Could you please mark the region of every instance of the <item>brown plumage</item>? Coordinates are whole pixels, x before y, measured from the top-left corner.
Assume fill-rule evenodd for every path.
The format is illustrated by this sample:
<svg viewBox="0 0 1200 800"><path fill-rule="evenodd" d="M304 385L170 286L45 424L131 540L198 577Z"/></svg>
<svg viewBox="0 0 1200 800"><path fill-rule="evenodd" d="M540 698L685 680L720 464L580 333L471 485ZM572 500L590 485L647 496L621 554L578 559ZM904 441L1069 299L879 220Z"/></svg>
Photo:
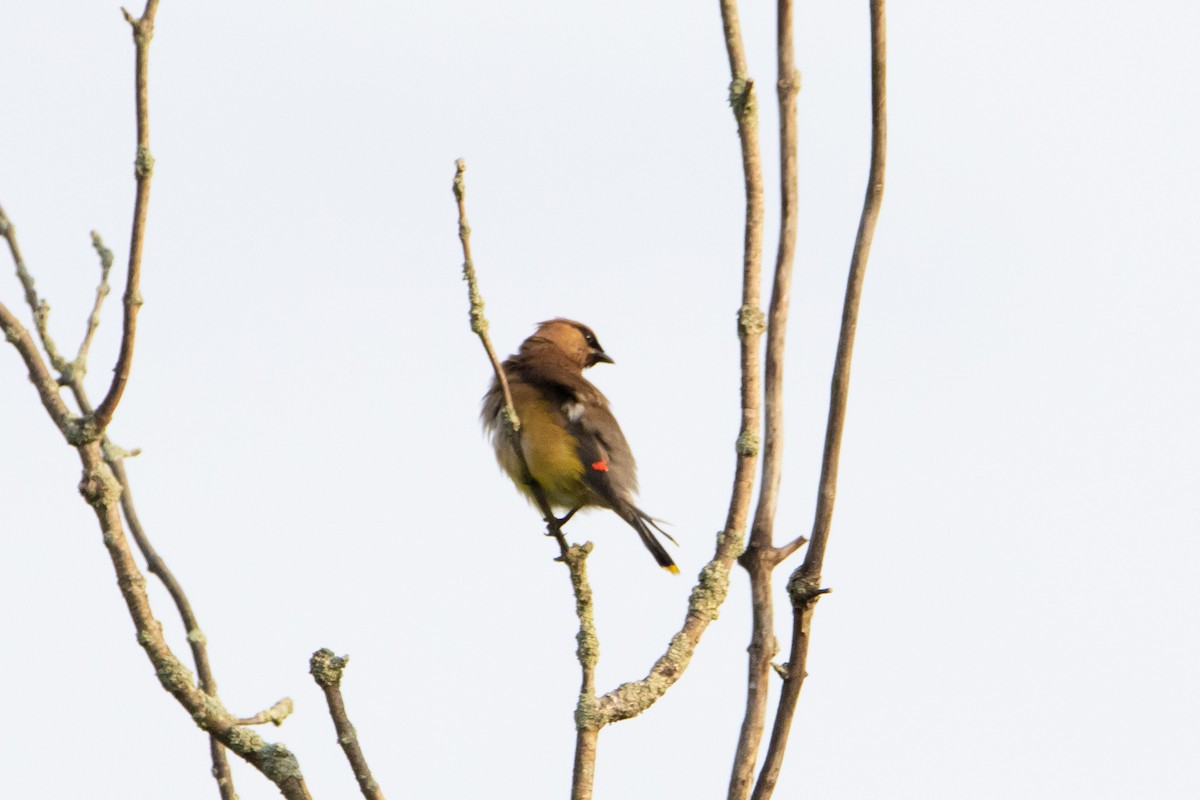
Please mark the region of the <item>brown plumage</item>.
<svg viewBox="0 0 1200 800"><path fill-rule="evenodd" d="M636 464L626 440L602 393L582 375L583 370L601 362L612 363L589 327L577 322L561 318L542 323L503 364L517 414L521 422L521 444L530 475L524 476L518 457L503 432L501 413L505 402L500 384L495 378L483 399L481 419L495 449L498 462L521 491L532 500L530 480L539 484L551 506L567 510L566 519L580 509L593 506L611 509L635 529L660 566L676 574L678 569L653 530L671 538L631 500L637 489Z"/></svg>

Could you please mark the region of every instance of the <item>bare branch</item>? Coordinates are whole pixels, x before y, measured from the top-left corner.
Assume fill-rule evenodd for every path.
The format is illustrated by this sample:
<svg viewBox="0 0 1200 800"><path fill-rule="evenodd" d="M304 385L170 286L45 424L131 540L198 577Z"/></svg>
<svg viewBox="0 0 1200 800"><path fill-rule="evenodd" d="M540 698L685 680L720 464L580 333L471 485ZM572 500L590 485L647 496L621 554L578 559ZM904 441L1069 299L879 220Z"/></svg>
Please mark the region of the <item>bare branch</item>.
<svg viewBox="0 0 1200 800"><path fill-rule="evenodd" d="M777 90L780 120L781 223L768 321L764 377L763 461L758 504L746 551L739 560L749 573L752 609L752 633L748 654L747 700L728 791L728 800L745 800L752 788L755 765L767 717L770 664L778 649L774 628L771 577L779 553L773 548L773 528L780 486L783 449L783 373L786 332L796 240L798 195L796 98L800 77L795 65L793 35L794 20L792 0L779 0L777 8Z"/></svg>
<svg viewBox="0 0 1200 800"><path fill-rule="evenodd" d="M759 450L760 412L760 337L765 328L764 315L760 307L763 222L763 184L758 136L757 101L753 83L748 74L735 0L721 0L721 12L731 70L729 98L737 124L743 165L746 206L744 239L742 304L738 313L738 329L741 346L741 424L735 448L737 455L734 483L725 529L740 542L748 514Z"/></svg>
<svg viewBox="0 0 1200 800"><path fill-rule="evenodd" d="M357 734L348 717L340 689L342 674L349 660L348 656L336 657L331 650L324 648L315 652L310 659L310 673L325 695L340 744L353 770L363 796L369 800L384 800L384 795L373 777L359 744Z"/></svg>
<svg viewBox="0 0 1200 800"><path fill-rule="evenodd" d="M207 661L204 637L180 588L146 539L134 511L121 461L123 454L103 437L103 426L111 416L128 372L128 357L132 350L131 299L136 298L150 169L145 93L146 49L152 33L157 0L148 0L143 17L137 20L124 12L133 27L138 59L136 74L139 119L138 198L135 208L134 241L126 299L126 325L122 356L126 363L119 387L116 380L105 402L111 406L107 414L93 414L82 386L84 364L106 288L111 256L98 237L93 240L102 262L102 278L77 361L68 363L58 355L46 331L47 304L38 298L23 262L11 222L0 210L0 232L7 240L44 346L62 375L58 382L52 378L32 339L6 308L0 305L0 325L24 359L48 413L80 455L85 470L79 489L97 515L122 593L138 633L138 639L155 668L161 684L184 706L200 727L211 734L214 771L223 798L236 798L222 744L231 748L277 784L286 797L297 800L309 797L295 758L284 746L264 742L258 735L246 729L220 705ZM145 591L145 581L130 553L120 516L123 505L151 569L162 578L180 609L202 679L199 687L163 640L161 624L153 617ZM59 395L60 383L70 385L82 409L92 420L73 419Z"/></svg>
<svg viewBox="0 0 1200 800"><path fill-rule="evenodd" d="M135 341L137 316L141 306L140 277L151 182L155 162L150 150L148 96L148 74L149 46L153 36L158 0L148 0L142 16L135 19L127 10L121 9L132 30L135 47L135 90L137 133L137 147L135 163L136 191L125 292L123 300L124 312L121 344L112 382L107 393L96 410L93 418L96 430L103 433L110 421L122 396L130 374Z"/></svg>
<svg viewBox="0 0 1200 800"><path fill-rule="evenodd" d="M788 590L793 609L793 636L787 676L784 681L770 743L752 798L756 800L769 800L777 782L797 701L806 673L806 661L812 615L817 599L829 590L820 588L822 565L829 534L835 497L842 435L844 427L854 340L865 269L882 200L886 159L886 17L884 0L869 0L870 13L872 105L872 145L868 184L850 267L832 383L830 404L816 511L811 539L803 564L789 577Z"/></svg>

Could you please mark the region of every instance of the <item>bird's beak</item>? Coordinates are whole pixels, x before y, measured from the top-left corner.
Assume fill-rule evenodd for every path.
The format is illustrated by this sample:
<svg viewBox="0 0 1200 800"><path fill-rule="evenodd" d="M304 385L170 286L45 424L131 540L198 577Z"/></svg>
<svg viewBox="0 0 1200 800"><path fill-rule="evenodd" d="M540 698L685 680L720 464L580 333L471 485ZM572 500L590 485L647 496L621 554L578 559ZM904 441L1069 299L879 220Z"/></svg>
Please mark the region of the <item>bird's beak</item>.
<svg viewBox="0 0 1200 800"><path fill-rule="evenodd" d="M602 351L592 350L591 355L594 363L607 363L612 364L616 362L606 353Z"/></svg>

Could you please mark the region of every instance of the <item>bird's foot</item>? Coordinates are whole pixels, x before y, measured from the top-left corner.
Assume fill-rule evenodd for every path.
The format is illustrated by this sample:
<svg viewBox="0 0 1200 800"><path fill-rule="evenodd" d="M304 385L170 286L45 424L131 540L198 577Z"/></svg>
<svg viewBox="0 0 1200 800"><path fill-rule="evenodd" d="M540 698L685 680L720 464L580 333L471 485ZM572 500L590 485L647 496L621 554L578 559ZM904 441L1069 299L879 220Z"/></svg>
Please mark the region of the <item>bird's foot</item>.
<svg viewBox="0 0 1200 800"><path fill-rule="evenodd" d="M562 518L550 517L543 520L547 523L547 528L546 535L549 536L561 535L561 528L580 510L578 507L565 514Z"/></svg>

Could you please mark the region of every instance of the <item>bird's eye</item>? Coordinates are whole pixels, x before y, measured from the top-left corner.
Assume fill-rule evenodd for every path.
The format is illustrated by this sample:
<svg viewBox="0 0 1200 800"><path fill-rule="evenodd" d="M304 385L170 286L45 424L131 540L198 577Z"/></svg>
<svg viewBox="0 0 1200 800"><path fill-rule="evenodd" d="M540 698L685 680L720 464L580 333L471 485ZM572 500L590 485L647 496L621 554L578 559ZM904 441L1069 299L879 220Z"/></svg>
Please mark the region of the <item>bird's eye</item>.
<svg viewBox="0 0 1200 800"><path fill-rule="evenodd" d="M599 347L598 342L596 338L593 334L589 333L584 334L585 341L590 347L597 348Z"/></svg>

